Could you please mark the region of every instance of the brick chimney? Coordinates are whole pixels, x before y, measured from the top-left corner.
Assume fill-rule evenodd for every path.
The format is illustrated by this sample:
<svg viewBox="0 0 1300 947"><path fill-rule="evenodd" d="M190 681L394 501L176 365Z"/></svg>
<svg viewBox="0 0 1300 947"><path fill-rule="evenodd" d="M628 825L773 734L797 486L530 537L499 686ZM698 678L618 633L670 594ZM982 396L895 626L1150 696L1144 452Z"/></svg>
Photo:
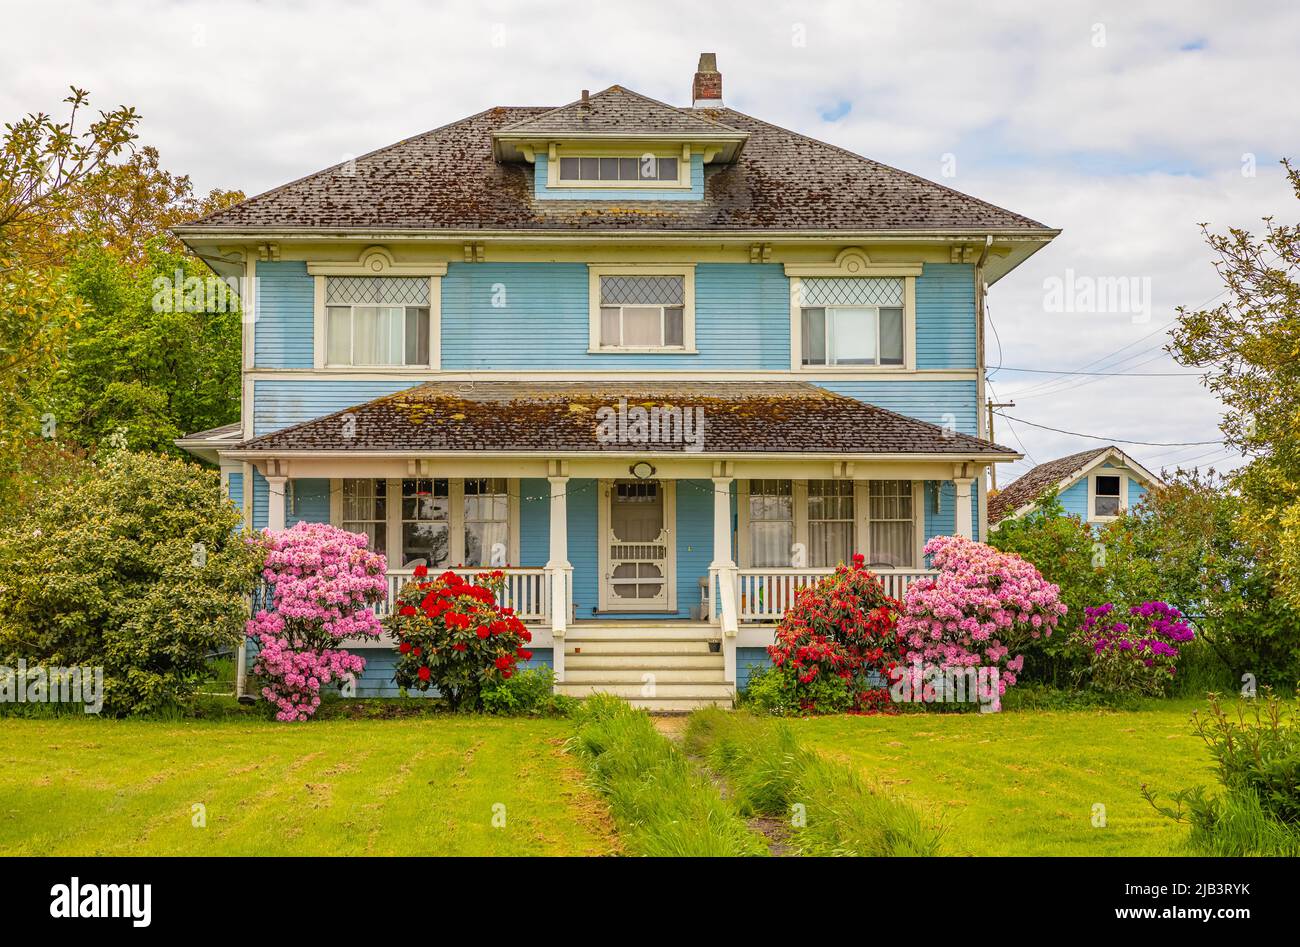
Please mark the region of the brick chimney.
<svg viewBox="0 0 1300 947"><path fill-rule="evenodd" d="M722 94L722 75L717 69L716 53L702 53L694 76L692 90L692 107L700 107L719 108L723 107Z"/></svg>

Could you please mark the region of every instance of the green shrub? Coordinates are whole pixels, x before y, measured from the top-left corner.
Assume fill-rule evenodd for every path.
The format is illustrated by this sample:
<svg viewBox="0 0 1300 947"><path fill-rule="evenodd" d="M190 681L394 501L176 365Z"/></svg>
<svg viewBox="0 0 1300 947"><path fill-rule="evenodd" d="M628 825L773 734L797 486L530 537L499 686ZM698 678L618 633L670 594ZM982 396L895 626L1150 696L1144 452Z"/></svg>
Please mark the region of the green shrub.
<svg viewBox="0 0 1300 947"><path fill-rule="evenodd" d="M1208 714L1193 715L1193 728L1206 744L1215 761L1219 792L1212 794L1203 785L1185 789L1172 794L1172 805L1160 805L1156 793L1142 786L1143 797L1161 814L1191 826L1190 845L1199 852L1215 855L1300 855L1300 709L1285 704L1267 688L1261 699L1239 700L1232 714L1225 711L1217 697L1211 696Z"/></svg>
<svg viewBox="0 0 1300 947"><path fill-rule="evenodd" d="M767 854L766 844L750 830L706 778L697 773L679 750L656 731L648 715L609 695L596 695L585 700L574 712L575 732L567 747L587 764L593 786L606 798L629 850L644 856L693 857L725 857Z"/></svg>
<svg viewBox="0 0 1300 947"><path fill-rule="evenodd" d="M764 720L742 712L729 713L715 708L696 711L689 721L686 738L687 751L704 757L712 768L727 779L740 813L780 818L791 826L789 840L801 855L840 856L928 856L941 854L942 829L932 827L915 807L867 784L854 769L801 747L789 724Z"/></svg>
<svg viewBox="0 0 1300 947"><path fill-rule="evenodd" d="M481 693L482 708L485 713L504 716L568 716L578 703L577 699L553 692L555 676L550 667L538 667L518 672L509 678L491 680L484 687Z"/></svg>
<svg viewBox="0 0 1300 947"><path fill-rule="evenodd" d="M241 515L221 494L217 474L175 459L117 451L96 460L85 478L55 484L12 522L0 528L0 656L8 666L23 658L30 665L103 667L105 711L112 714L149 713L187 703L208 673L207 656L241 645L248 613L246 596L253 585L261 554L240 535Z"/></svg>
<svg viewBox="0 0 1300 947"><path fill-rule="evenodd" d="M848 682L835 675L823 676L803 684L791 670L769 666L751 672L747 686L742 696L742 704L756 712L779 716L797 716L807 714L810 703L820 713L839 713L848 710L852 704L851 690Z"/></svg>

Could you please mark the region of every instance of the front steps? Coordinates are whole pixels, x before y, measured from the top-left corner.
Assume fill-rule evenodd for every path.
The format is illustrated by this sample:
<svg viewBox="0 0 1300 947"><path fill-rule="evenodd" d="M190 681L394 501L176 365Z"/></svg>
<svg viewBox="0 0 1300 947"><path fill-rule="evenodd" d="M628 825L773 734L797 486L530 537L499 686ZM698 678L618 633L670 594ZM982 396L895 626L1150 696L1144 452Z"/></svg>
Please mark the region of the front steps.
<svg viewBox="0 0 1300 947"><path fill-rule="evenodd" d="M686 712L706 706L733 707L735 694L734 685L726 682L723 653L710 649L710 639L716 641L716 628L705 623L612 621L575 623L568 628L564 641L565 681L556 685L558 693L579 698L602 692L626 699L631 705L653 712Z"/></svg>

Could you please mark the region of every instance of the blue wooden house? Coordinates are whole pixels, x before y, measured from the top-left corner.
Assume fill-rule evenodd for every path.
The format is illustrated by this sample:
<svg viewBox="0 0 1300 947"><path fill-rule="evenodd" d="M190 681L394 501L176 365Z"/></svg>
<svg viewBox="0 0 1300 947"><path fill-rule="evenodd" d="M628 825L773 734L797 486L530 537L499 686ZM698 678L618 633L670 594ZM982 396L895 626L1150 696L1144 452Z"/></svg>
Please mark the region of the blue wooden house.
<svg viewBox="0 0 1300 947"><path fill-rule="evenodd" d="M250 530L325 520L365 534L387 558L394 589L419 565L473 571L507 564L507 600L533 627L536 660L550 664L564 693L608 691L661 710L732 701L796 590L860 552L895 595L927 570L920 549L936 534L986 535L985 470L1021 455L986 440L983 424L983 291L1049 242L1057 231L1013 212L725 107L713 55L703 56L688 106L671 106L617 86L558 107L494 107L272 190L176 230L194 252L244 287L243 390L240 423L182 439L186 449L214 461ZM390 644L373 646L359 694L392 694Z"/></svg>
<svg viewBox="0 0 1300 947"><path fill-rule="evenodd" d="M1039 502L1048 492L1056 492L1065 515L1075 517L1087 524L1099 526L1113 521L1140 502L1148 492L1161 486L1159 478L1115 446L1109 445L1073 454L1037 465L988 499L988 521L993 529L1004 520L1021 517L1038 508Z"/></svg>

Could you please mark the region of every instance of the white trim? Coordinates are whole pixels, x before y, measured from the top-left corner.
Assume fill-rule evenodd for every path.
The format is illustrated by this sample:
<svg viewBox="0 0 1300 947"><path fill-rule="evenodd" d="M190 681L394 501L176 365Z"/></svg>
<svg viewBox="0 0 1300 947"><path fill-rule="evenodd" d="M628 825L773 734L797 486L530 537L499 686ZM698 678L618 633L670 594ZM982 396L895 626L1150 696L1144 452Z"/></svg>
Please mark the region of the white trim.
<svg viewBox="0 0 1300 947"><path fill-rule="evenodd" d="M261 368L248 373L257 380L384 380L412 378L452 382L490 379L504 381L568 380L579 379L598 381L613 380L646 380L707 381L725 377L731 381L790 381L797 373L797 380L815 383L819 381L844 382L852 373L846 371L828 371L819 366L795 372L783 368L764 371L719 369L703 372L698 370L652 369L615 370L609 369L498 370L490 369L434 371L421 366L387 368L373 366L365 368L351 369L336 367L323 370ZM882 382L932 381L978 381L975 369L874 370L866 371L857 366L863 381ZM682 354L681 350L673 349L670 354ZM597 349L596 354L612 351Z"/></svg>
<svg viewBox="0 0 1300 947"><path fill-rule="evenodd" d="M696 354L695 264L589 264L589 344L588 351L592 354ZM647 347L613 347L601 345L601 310L600 277L617 275L638 276L681 276L683 280L683 344L679 346ZM569 376L577 373L565 372Z"/></svg>
<svg viewBox="0 0 1300 947"><path fill-rule="evenodd" d="M1087 514L1086 521L1090 523L1109 523L1118 519L1128 510L1128 472L1120 468L1100 466L1095 468L1088 474L1087 485ZM1118 478L1118 513L1113 516L1101 516L1096 513L1097 485L1097 478L1102 476Z"/></svg>
<svg viewBox="0 0 1300 947"><path fill-rule="evenodd" d="M784 263L785 274L790 277L900 277L915 278L922 274L923 264L906 262L873 263L863 247L848 247L838 253L833 263Z"/></svg>
<svg viewBox="0 0 1300 947"><path fill-rule="evenodd" d="M981 376L978 370L921 371L916 368L917 354L916 279L915 275L895 274L855 274L866 278L897 277L904 280L903 322L904 356L903 365L823 365L803 366L802 358L802 277L796 276L790 277L790 373L798 375L801 380L815 380L818 375L826 375L830 380L843 381L848 376L859 375L865 380L918 380L913 376L926 375L925 380L947 380L951 379L930 379L930 375L961 376L950 380L979 380ZM786 264L788 274L794 264ZM857 308L882 308L877 305ZM831 309L836 307L827 307L809 307Z"/></svg>
<svg viewBox="0 0 1300 947"><path fill-rule="evenodd" d="M692 186L691 173L690 146L686 145L681 150L660 148L656 149L602 148L595 146L585 148L579 153L565 155L559 153L563 145L553 144L548 151L547 172L547 190L613 189L626 190L690 190ZM675 158L678 164L678 174L675 180L641 180L633 181L560 179L560 163L563 158L632 158L639 161L648 154L658 158Z"/></svg>
<svg viewBox="0 0 1300 947"><path fill-rule="evenodd" d="M445 274L447 264L431 264L409 265L409 271L389 267L380 272L356 270L356 264L308 264L309 272L314 278L313 315L313 369L259 370L257 375L288 373L298 376L309 373L312 378L323 380L334 374L349 380L358 380L358 375L373 375L380 379L399 374L417 374L438 377L441 358L441 276ZM375 277L382 276L429 276L429 301L425 307L402 304L399 308L428 308L429 350L425 353L428 364L417 365L365 366L331 365L327 363L327 277L340 275ZM372 247L367 253L381 249ZM442 272L430 272L440 267Z"/></svg>
<svg viewBox="0 0 1300 947"><path fill-rule="evenodd" d="M319 276L420 276L440 277L446 274L447 264L443 262L400 263L395 261L391 252L384 246L371 246L362 250L355 262L307 262L308 275Z"/></svg>

